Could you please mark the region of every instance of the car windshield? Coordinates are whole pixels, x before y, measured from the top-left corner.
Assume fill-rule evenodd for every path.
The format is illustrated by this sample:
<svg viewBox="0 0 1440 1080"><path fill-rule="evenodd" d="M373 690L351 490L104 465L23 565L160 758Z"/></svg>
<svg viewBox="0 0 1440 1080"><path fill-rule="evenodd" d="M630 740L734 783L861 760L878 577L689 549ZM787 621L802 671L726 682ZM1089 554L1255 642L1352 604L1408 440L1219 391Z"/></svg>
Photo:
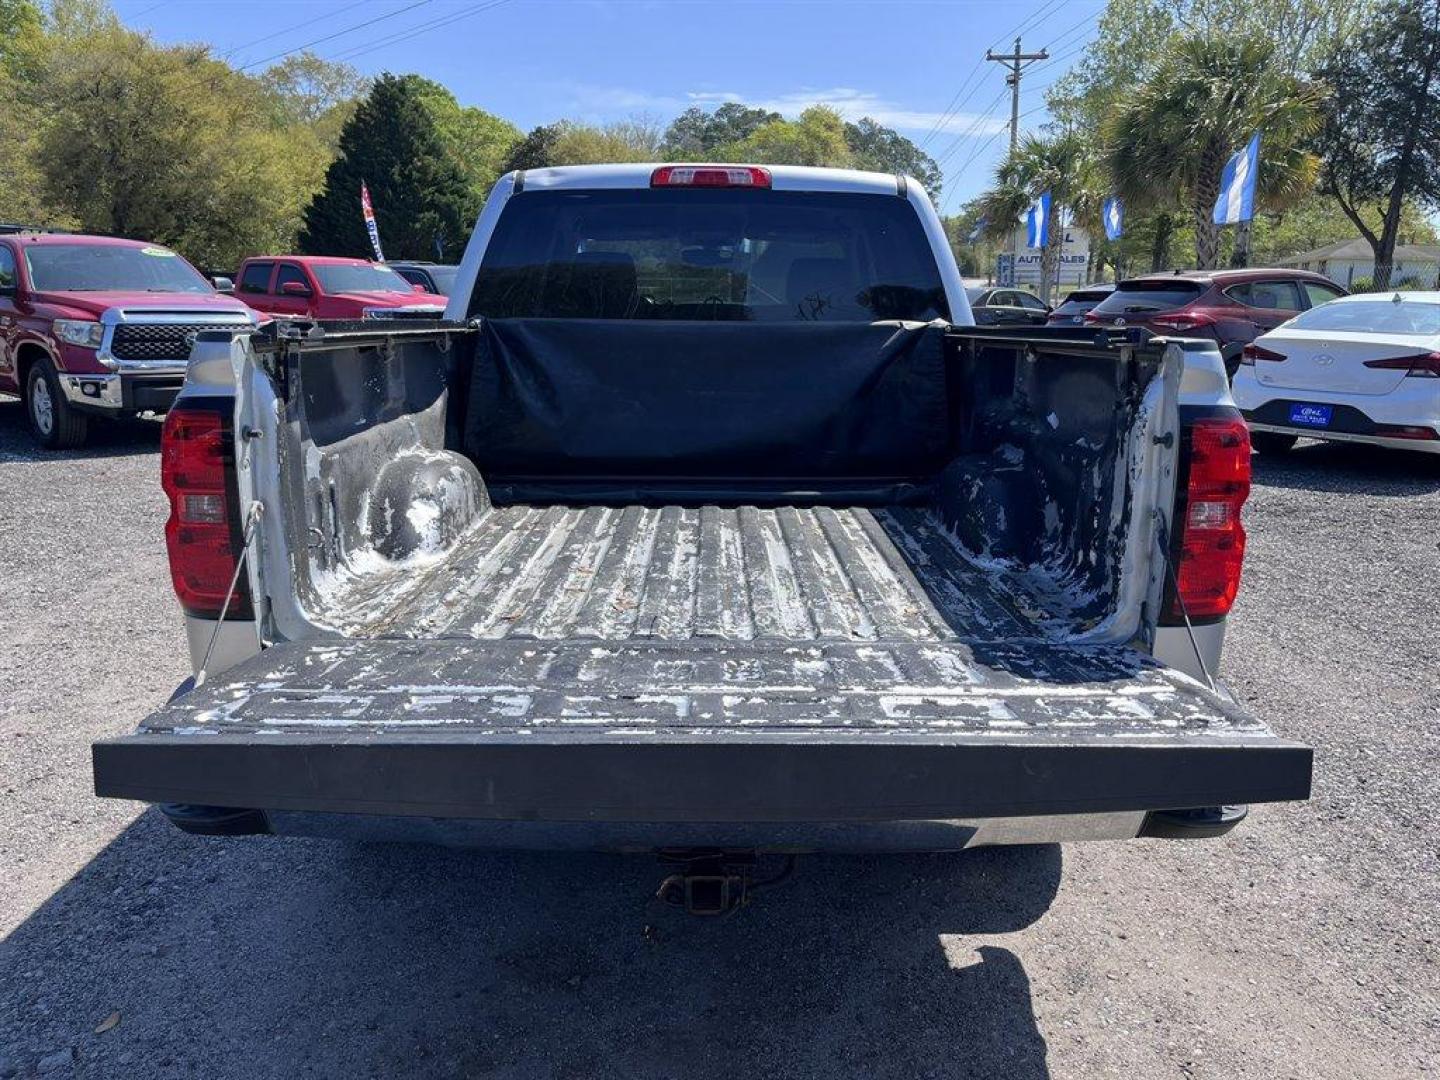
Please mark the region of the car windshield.
<svg viewBox="0 0 1440 1080"><path fill-rule="evenodd" d="M989 290L982 288L967 288L965 292L968 301L973 304L980 300Z"/></svg>
<svg viewBox="0 0 1440 1080"><path fill-rule="evenodd" d="M679 188L664 189L528 192L510 199L486 250L470 314L497 317L860 322L888 319L928 319L948 316L938 266L918 216L906 200L871 194Z"/></svg>
<svg viewBox="0 0 1440 1080"><path fill-rule="evenodd" d="M54 243L26 246L25 256L32 288L38 291L86 292L93 291L179 292L212 293L214 287L188 263L174 252L159 246L136 247L117 244Z"/></svg>
<svg viewBox="0 0 1440 1080"><path fill-rule="evenodd" d="M1440 335L1440 303L1400 299L1331 302L1304 312L1286 324L1286 329L1363 332L1423 336Z"/></svg>
<svg viewBox="0 0 1440 1080"><path fill-rule="evenodd" d="M395 271L387 267L371 264L312 264L311 268L326 294L365 292L385 292L410 293L414 291L412 285Z"/></svg>
<svg viewBox="0 0 1440 1080"><path fill-rule="evenodd" d="M1204 292L1204 285L1183 279L1152 281L1129 281L1121 283L1114 291L1093 309L1097 314L1110 315L1120 315L1174 309L1192 302Z"/></svg>

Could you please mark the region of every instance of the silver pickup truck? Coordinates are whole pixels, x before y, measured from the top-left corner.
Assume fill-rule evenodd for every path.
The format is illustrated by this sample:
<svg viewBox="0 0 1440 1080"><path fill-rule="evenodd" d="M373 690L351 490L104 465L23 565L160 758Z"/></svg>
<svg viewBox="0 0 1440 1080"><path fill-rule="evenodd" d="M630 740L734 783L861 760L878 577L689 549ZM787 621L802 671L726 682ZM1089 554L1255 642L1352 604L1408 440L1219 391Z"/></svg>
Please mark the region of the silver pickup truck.
<svg viewBox="0 0 1440 1080"><path fill-rule="evenodd" d="M1239 588L1250 447L1214 345L1079 328L975 328L935 209L911 178L793 167L621 165L532 170L503 177L480 216L442 324L280 324L251 334L203 334L165 431L162 474L172 507L166 540L198 675L131 735L94 746L97 792L156 803L186 830L422 839L479 845L640 850L935 850L1068 839L1216 835L1255 803L1308 797L1311 750L1275 736L1216 683L1224 621Z"/></svg>

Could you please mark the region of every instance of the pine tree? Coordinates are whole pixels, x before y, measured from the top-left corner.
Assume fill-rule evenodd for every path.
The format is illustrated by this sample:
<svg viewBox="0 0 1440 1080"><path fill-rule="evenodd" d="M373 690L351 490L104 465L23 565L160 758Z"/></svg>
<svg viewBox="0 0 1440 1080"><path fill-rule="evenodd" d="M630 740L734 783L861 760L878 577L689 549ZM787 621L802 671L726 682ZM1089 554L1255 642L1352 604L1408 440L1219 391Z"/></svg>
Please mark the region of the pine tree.
<svg viewBox="0 0 1440 1080"><path fill-rule="evenodd" d="M450 153L425 98L425 83L418 76L381 75L341 132L338 157L328 166L324 186L306 210L300 244L305 253L366 257L372 253L361 211L360 196L362 182L368 185L382 242L387 258L433 258L438 237L449 251L463 248L479 208L476 194Z"/></svg>

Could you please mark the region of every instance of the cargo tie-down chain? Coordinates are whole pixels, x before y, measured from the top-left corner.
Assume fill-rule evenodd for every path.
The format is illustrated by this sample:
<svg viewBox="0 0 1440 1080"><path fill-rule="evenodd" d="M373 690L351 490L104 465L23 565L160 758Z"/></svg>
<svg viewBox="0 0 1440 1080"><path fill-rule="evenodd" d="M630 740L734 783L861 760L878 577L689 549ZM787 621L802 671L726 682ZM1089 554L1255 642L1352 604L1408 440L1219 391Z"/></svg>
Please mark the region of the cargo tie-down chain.
<svg viewBox="0 0 1440 1080"><path fill-rule="evenodd" d="M240 575L244 569L256 531L264 510L263 502L257 501L252 504L242 531L242 547L223 603L211 634L201 665L195 676L195 686L203 685L212 653L222 626L234 597Z"/></svg>

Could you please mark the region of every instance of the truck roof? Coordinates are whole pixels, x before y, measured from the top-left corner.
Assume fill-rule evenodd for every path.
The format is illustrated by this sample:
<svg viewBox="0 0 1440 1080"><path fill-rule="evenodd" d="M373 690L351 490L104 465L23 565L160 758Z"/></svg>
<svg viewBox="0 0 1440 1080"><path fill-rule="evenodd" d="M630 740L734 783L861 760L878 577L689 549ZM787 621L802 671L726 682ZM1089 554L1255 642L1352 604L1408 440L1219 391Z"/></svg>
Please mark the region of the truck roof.
<svg viewBox="0 0 1440 1080"><path fill-rule="evenodd" d="M11 239L27 245L46 245L61 244L72 245L79 243L100 246L119 246L140 248L147 247L164 247L153 242L109 236L58 232L23 232L12 235Z"/></svg>
<svg viewBox="0 0 1440 1080"><path fill-rule="evenodd" d="M242 263L248 263L254 261L287 261L313 265L372 265L374 261L361 258L336 256L273 254L266 254L247 257Z"/></svg>
<svg viewBox="0 0 1440 1080"><path fill-rule="evenodd" d="M714 168L726 167L720 163L651 162L564 166L523 170L523 189L638 189L651 187L652 172L666 165L689 164ZM763 165L772 176L772 190L897 194L901 191L897 174L846 169L783 165ZM728 162L731 167L757 167ZM908 183L920 186L914 178L905 178Z"/></svg>

